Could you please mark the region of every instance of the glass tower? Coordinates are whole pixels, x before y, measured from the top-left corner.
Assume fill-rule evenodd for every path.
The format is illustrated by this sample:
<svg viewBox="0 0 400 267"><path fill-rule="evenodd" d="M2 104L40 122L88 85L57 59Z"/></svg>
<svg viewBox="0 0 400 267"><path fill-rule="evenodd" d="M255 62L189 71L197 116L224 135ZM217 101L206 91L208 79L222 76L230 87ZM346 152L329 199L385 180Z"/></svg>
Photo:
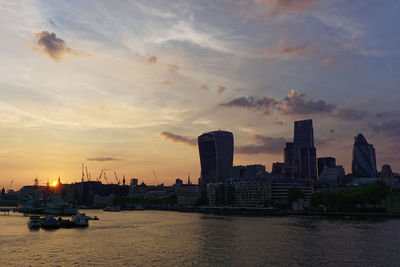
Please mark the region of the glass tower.
<svg viewBox="0 0 400 267"><path fill-rule="evenodd" d="M375 150L372 144L369 144L363 135L361 133L354 137L353 153L352 160L352 172L354 177L359 178L376 178L377 176L376 161L376 157Z"/></svg>
<svg viewBox="0 0 400 267"><path fill-rule="evenodd" d="M314 140L312 120L310 119L308 120L294 121L294 131L293 154L293 162L294 177L298 178L313 179L317 180L317 168L316 149L314 146Z"/></svg>
<svg viewBox="0 0 400 267"><path fill-rule="evenodd" d="M201 183L204 185L211 183L223 182L231 178L231 173L233 162L233 154L234 148L233 133L226 131L214 131L212 132L204 133L198 137L198 143L200 159L201 169Z"/></svg>

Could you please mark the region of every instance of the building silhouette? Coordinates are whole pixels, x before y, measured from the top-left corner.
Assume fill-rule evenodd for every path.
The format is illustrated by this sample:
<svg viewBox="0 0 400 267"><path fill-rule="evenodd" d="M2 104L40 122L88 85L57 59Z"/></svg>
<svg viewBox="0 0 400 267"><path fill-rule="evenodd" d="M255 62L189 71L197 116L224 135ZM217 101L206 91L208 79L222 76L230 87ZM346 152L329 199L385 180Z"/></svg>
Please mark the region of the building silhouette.
<svg viewBox="0 0 400 267"><path fill-rule="evenodd" d="M314 145L314 138L312 120L310 119L308 120L294 121L294 129L293 152L293 173L294 178L317 179L317 170L316 153L316 149ZM286 149L290 150L290 146L287 145L285 151L286 153Z"/></svg>
<svg viewBox="0 0 400 267"><path fill-rule="evenodd" d="M211 183L215 183L222 182L226 181L231 178L231 173L233 162L234 142L232 133L227 131L211 131L213 132L204 133L198 137L198 143L201 167L201 184L205 185Z"/></svg>
<svg viewBox="0 0 400 267"><path fill-rule="evenodd" d="M318 171L318 176L320 176L322 172L325 167L328 168L335 168L336 166L336 159L332 157L321 157L317 159Z"/></svg>
<svg viewBox="0 0 400 267"><path fill-rule="evenodd" d="M353 153L352 158L352 173L355 178L376 178L377 176L376 161L376 157L375 150L372 144L369 144L363 135L361 133L354 137Z"/></svg>

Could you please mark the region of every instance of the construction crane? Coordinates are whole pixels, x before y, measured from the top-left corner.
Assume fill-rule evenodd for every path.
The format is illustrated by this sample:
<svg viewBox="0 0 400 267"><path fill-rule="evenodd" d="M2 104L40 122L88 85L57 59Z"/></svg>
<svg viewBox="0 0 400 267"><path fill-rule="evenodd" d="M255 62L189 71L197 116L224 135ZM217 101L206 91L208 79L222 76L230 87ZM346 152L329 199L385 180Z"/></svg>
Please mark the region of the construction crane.
<svg viewBox="0 0 400 267"><path fill-rule="evenodd" d="M104 171L104 169L102 169L100 174L98 178L97 179L98 182L102 181L101 180L102 175Z"/></svg>
<svg viewBox="0 0 400 267"><path fill-rule="evenodd" d="M11 188L13 183L13 179L12 179L7 190L6 189L7 193Z"/></svg>
<svg viewBox="0 0 400 267"><path fill-rule="evenodd" d="M90 181L88 173L87 166L85 166L86 173L86 177L87 181Z"/></svg>
<svg viewBox="0 0 400 267"><path fill-rule="evenodd" d="M153 174L155 178L156 183L156 187L158 184L158 180L155 172L153 169Z"/></svg>
<svg viewBox="0 0 400 267"><path fill-rule="evenodd" d="M118 179L116 171L114 171L115 179L118 185L120 185L120 180Z"/></svg>
<svg viewBox="0 0 400 267"><path fill-rule="evenodd" d="M104 171L103 173L105 174L103 176L106 183L109 184L109 183L106 176L106 172Z"/></svg>
<svg viewBox="0 0 400 267"><path fill-rule="evenodd" d="M82 176L81 181L83 184L84 180L84 165L82 162Z"/></svg>

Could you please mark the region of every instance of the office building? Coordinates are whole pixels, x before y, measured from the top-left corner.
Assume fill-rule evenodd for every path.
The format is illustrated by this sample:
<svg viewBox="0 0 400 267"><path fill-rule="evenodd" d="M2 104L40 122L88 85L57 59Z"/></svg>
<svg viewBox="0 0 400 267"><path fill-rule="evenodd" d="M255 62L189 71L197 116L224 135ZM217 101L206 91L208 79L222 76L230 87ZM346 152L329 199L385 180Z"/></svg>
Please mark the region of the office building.
<svg viewBox="0 0 400 267"><path fill-rule="evenodd" d="M243 165L237 166L233 166L232 171L231 178L233 179L252 178L264 175L266 174L265 166L260 164L254 164L256 165L252 165L242 166Z"/></svg>
<svg viewBox="0 0 400 267"><path fill-rule="evenodd" d="M325 167L330 168L335 168L336 166L336 159L332 157L321 157L317 159L318 171L318 176L322 175L321 174L321 173Z"/></svg>
<svg viewBox="0 0 400 267"><path fill-rule="evenodd" d="M363 135L361 133L354 137L353 153L352 158L352 173L355 178L377 178L376 159L375 150L372 144L369 144Z"/></svg>
<svg viewBox="0 0 400 267"><path fill-rule="evenodd" d="M227 181L230 178L232 169L233 161L233 154L234 148L233 133L226 131L215 131L211 132L205 133L198 137L198 143L200 159L201 169L201 184L206 185L209 183L215 183Z"/></svg>
<svg viewBox="0 0 400 267"><path fill-rule="evenodd" d="M293 154L293 176L296 178L312 179L316 180L317 178L316 148L314 146L314 138L312 120L304 120L300 121L294 121L294 131Z"/></svg>

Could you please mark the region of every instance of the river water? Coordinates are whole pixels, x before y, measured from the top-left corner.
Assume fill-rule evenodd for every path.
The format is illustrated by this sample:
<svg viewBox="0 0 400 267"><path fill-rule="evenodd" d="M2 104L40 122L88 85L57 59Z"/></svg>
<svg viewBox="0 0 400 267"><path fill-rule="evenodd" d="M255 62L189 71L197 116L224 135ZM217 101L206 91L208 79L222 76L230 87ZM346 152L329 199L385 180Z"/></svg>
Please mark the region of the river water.
<svg viewBox="0 0 400 267"><path fill-rule="evenodd" d="M163 211L127 211L111 213L95 210L86 210L87 215L100 217L100 221L89 221L90 225L87 229L29 230L26 225L28 218L18 214L0 215L0 266L35 266L40 265L61 266L243 266L400 266L400 220L360 220L347 218L335 219L328 219L320 217L228 217L200 214Z"/></svg>

